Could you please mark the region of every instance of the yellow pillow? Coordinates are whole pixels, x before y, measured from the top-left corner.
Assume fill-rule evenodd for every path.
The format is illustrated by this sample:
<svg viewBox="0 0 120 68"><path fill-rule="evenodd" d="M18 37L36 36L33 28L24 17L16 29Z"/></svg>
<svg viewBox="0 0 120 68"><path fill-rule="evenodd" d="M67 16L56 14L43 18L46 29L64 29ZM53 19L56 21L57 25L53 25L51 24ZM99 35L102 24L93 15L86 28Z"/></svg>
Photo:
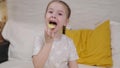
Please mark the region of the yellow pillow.
<svg viewBox="0 0 120 68"><path fill-rule="evenodd" d="M67 35L71 38L72 38L75 44L78 54L80 58L78 59L78 63L91 65L100 66L112 66L112 57L111 48L111 44L109 43L111 43L110 39L111 41L110 36L110 27L109 20L108 20L104 22L100 25L94 30L66 30L66 35Z"/></svg>
<svg viewBox="0 0 120 68"><path fill-rule="evenodd" d="M91 30L72 30L66 29L66 35L71 38L74 42L77 52L80 58L80 55L83 53L81 53L84 49L86 46L87 40L89 39L87 39L89 36L91 32Z"/></svg>

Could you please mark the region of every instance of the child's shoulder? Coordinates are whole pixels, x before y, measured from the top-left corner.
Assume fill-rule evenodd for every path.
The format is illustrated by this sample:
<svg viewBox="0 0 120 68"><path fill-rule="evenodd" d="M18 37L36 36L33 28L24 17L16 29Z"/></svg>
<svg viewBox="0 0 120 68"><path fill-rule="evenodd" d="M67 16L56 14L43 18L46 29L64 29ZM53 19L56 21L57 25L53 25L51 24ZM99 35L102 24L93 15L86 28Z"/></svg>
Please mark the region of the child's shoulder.
<svg viewBox="0 0 120 68"><path fill-rule="evenodd" d="M63 44L67 43L67 46L71 48L73 48L74 44L74 41L72 39L65 35L63 35L64 40L62 41L66 43Z"/></svg>
<svg viewBox="0 0 120 68"><path fill-rule="evenodd" d="M44 39L44 32L42 32L40 33L35 35L35 39L38 40Z"/></svg>
<svg viewBox="0 0 120 68"><path fill-rule="evenodd" d="M73 40L67 36L65 35L63 35L63 38L68 41L71 42L73 42Z"/></svg>

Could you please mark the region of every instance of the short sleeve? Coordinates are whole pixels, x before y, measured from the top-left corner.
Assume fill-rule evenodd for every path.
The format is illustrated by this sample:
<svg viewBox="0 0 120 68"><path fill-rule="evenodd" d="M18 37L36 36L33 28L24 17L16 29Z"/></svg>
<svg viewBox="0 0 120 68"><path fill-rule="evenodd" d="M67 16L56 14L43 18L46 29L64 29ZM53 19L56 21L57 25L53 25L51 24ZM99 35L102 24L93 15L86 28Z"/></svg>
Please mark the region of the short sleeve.
<svg viewBox="0 0 120 68"><path fill-rule="evenodd" d="M43 36L36 36L35 39L33 49L33 55L37 55L41 48L42 48L44 40Z"/></svg>
<svg viewBox="0 0 120 68"><path fill-rule="evenodd" d="M73 61L78 59L78 55L74 44L72 40L70 40L69 45L69 51L70 49L69 54L69 61Z"/></svg>

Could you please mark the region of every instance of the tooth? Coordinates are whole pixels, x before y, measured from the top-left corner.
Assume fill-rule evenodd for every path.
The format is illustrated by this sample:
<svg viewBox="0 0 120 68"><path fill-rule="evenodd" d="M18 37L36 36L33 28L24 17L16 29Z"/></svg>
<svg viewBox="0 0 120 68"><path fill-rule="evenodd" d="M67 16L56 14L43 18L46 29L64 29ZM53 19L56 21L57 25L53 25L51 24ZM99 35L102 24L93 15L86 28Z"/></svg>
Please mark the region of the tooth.
<svg viewBox="0 0 120 68"><path fill-rule="evenodd" d="M55 28L55 25L53 24L48 24L48 27L51 28Z"/></svg>

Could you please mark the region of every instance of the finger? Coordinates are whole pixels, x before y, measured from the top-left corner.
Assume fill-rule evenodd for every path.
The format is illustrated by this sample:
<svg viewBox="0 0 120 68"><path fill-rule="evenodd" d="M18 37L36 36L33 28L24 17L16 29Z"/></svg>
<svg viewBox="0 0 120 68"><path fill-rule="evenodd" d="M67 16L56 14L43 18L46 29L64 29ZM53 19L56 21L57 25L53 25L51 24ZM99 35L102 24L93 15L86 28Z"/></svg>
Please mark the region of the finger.
<svg viewBox="0 0 120 68"><path fill-rule="evenodd" d="M55 34L55 33L52 29L48 28L46 28L46 33L47 35L45 36L52 38L54 38Z"/></svg>

